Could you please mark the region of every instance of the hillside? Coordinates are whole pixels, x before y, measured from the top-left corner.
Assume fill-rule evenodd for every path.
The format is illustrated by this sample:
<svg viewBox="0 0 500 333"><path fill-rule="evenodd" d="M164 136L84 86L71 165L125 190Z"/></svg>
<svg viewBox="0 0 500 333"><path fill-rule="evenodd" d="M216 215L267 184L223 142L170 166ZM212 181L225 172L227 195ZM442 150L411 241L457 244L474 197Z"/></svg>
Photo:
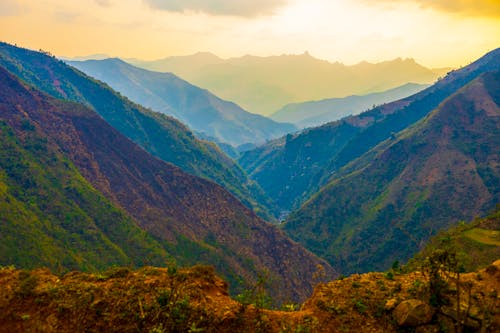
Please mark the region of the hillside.
<svg viewBox="0 0 500 333"><path fill-rule="evenodd" d="M418 254L415 259L410 262L408 266L417 268L419 260L428 256L433 252L439 250L445 251L451 248L458 252L462 261L463 269L468 272L474 271L486 266L493 261L500 258L500 205L497 206L494 212L483 218L477 218L469 223L462 222L446 230L441 231L437 235L432 237L422 250Z"/></svg>
<svg viewBox="0 0 500 333"><path fill-rule="evenodd" d="M318 285L312 297L296 312L291 305L283 311L267 310L246 301L240 303L230 298L227 293L227 283L216 276L211 268L198 266L188 269L178 270L173 267L166 269L148 267L135 271L125 268L117 268L101 274L86 274L74 272L58 277L45 270L26 271L9 268L0 268L0 282L4 288L0 289L0 332L39 331L48 332L219 332L325 332L329 333L352 332L452 332L459 329L469 332L497 332L500 328L500 316L497 297L500 274L500 260L484 269L460 276L460 299L465 308L456 312L456 284L446 279L440 296L449 301L447 306L430 307L429 282L421 273L401 274L391 272L357 275Z"/></svg>
<svg viewBox="0 0 500 333"><path fill-rule="evenodd" d="M293 125L278 123L268 118L247 112L234 103L222 100L208 91L198 88L170 73L161 73L149 71L132 66L119 59L106 59L104 60L72 61L66 62L89 75L108 84L114 89L135 102L151 109L174 117L189 126L193 131L198 132L222 142L237 146L247 143L258 144L279 137L296 130Z"/></svg>
<svg viewBox="0 0 500 333"><path fill-rule="evenodd" d="M223 99L233 101L252 113L269 115L288 104L328 98L339 98L352 95L362 95L391 89L410 82L425 84L431 83L446 72L435 72L418 64L412 59L399 59L373 64L365 62L350 66L339 63L332 63L314 58L306 52L301 55L288 55L261 57L247 55L239 58L221 59L213 55L204 53L181 57L171 57L151 62L143 61L131 61L134 65L154 71L171 72L196 85L207 89Z"/></svg>
<svg viewBox="0 0 500 333"><path fill-rule="evenodd" d="M124 135L158 158L171 163L194 175L209 179L223 186L236 196L246 205L252 208L262 216L271 220L272 203L263 193L259 186L249 180L245 173L237 164L222 153L214 144L198 140L183 124L168 116L153 112L131 102L104 84L92 79L84 74L49 55L20 48L4 43L0 43L0 64L12 73L51 96L84 104L92 108L111 125Z"/></svg>
<svg viewBox="0 0 500 333"><path fill-rule="evenodd" d="M385 91L360 96L356 95L341 98L325 99L318 101L311 101L299 103L288 104L270 116L273 120L292 123L298 127L303 128L317 126L352 115L356 115L375 106L391 102L408 97L428 87L428 85L409 83L399 87Z"/></svg>
<svg viewBox="0 0 500 333"><path fill-rule="evenodd" d="M500 191L500 156L497 151L500 146L500 70L483 74L447 99L425 119L376 147L368 156L355 161L336 176L287 220L284 227L288 235L331 263L342 267L342 273L349 273L385 269L395 260L404 261L414 254L432 235L455 224L460 220L469 220L474 216L485 214L498 203Z"/></svg>
<svg viewBox="0 0 500 333"><path fill-rule="evenodd" d="M380 106L356 116L349 117L276 140L250 151L245 152L238 160L240 164L255 181L259 183L267 194L275 199L281 209L286 211L297 207L312 195L344 166L364 154L383 141L388 139L424 117L438 106L445 99L484 72L500 69L500 49L496 49L464 68L451 72L444 78L428 88L407 98Z"/></svg>
<svg viewBox="0 0 500 333"><path fill-rule="evenodd" d="M55 144L47 139L29 120L21 116L22 105L29 103L33 96L22 89L0 67L0 260L0 265L14 264L20 267L29 268L45 266L60 272L76 269L92 270L103 269L115 265L129 265L162 264L168 256L165 250L149 235L138 227L133 219L98 192L81 174L72 162L64 156Z"/></svg>
<svg viewBox="0 0 500 333"><path fill-rule="evenodd" d="M26 128L34 130L43 142L50 144L69 162L75 165L79 172L93 187L128 215L124 222L132 221L149 235L137 234L147 239L155 239L163 249L151 245L137 254L132 262L147 263L150 256L146 251L162 250L164 262L173 257L180 265L211 264L231 282L232 291L241 289L243 283L250 283L266 272L272 284L268 288L278 302L304 299L312 289L311 277L321 264L329 275L335 275L330 266L287 238L281 231L260 219L228 192L215 183L191 175L172 165L152 156L110 126L96 113L80 104L54 99L20 83L17 79L2 69L0 73L0 89L2 93L2 120L15 131L15 138L25 139ZM40 174L40 182L46 186L33 193L34 198L27 197L24 202L38 201L41 211L29 205L45 223L40 231L62 243L81 238L82 245L74 240L74 246L83 250L94 244L92 240L99 229L112 233L133 228L119 220L113 221L98 218L102 211L86 212L94 207L85 202L76 207L79 216L63 206L72 198L87 195L79 193L81 186L67 184L63 174L44 174L37 171L54 162L47 156L45 162L32 166L35 175ZM15 155L19 160L3 171L8 173L27 172L32 170L16 166L30 163ZM6 247L11 256L4 261L8 264L24 265L17 256L16 248ZM33 185L22 177L18 185L19 196L29 193ZM21 243L29 240L15 232L16 219L14 214L7 227ZM88 214L100 228L93 230L91 220L80 229L72 230ZM51 193L61 192L63 207L49 200ZM68 235L51 231L62 223L72 232ZM45 248L28 243L28 247L33 251L49 256L50 252L44 254ZM74 268L56 257L50 260L66 269ZM35 141L34 158L43 153L43 148ZM95 251L88 250L90 258L99 255L100 244L96 244ZM27 267L38 266L42 264L33 259ZM126 237L123 231L113 237ZM108 215L118 214L111 207ZM6 210L12 209L7 201ZM127 245L133 249L136 244ZM108 203L105 199L101 206ZM83 265L75 268L87 268Z"/></svg>

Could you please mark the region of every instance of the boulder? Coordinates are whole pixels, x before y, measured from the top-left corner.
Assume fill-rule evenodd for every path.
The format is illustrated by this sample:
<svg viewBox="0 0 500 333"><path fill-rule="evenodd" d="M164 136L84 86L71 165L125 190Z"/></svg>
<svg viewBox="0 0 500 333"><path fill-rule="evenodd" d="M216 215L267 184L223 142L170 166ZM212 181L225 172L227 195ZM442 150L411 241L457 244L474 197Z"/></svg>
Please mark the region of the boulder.
<svg viewBox="0 0 500 333"><path fill-rule="evenodd" d="M424 302L416 299L409 299L401 302L393 311L393 315L397 322L399 326L406 326L413 327L426 324L430 322L434 314L434 310L430 306Z"/></svg>

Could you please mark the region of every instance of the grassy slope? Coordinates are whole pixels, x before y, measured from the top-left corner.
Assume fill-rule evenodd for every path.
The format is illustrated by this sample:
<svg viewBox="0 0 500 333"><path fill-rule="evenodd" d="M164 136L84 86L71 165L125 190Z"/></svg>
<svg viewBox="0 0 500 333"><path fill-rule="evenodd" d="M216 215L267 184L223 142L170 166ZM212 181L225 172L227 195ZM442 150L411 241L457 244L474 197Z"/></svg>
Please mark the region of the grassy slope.
<svg viewBox="0 0 500 333"><path fill-rule="evenodd" d="M427 257L431 252L437 249L446 249L450 248L455 249L459 253L466 271L474 271L490 264L491 262L500 258L500 205L497 205L496 210L485 218L478 218L469 223L461 223L447 230L441 232L432 238L422 251L416 257L417 261L410 261L409 267L415 267L419 259Z"/></svg>

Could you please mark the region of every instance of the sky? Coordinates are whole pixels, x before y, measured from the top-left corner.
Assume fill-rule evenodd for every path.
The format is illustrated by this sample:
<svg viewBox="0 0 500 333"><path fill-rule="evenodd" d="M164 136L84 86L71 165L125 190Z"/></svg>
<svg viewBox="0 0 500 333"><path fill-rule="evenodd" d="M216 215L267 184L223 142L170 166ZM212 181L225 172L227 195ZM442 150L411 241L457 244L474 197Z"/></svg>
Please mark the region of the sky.
<svg viewBox="0 0 500 333"><path fill-rule="evenodd" d="M0 40L28 48L47 51L57 56L73 57L95 54L150 60L171 56L192 54L200 51L211 52L223 58L242 56L248 54L261 56L308 53L317 58L351 64L363 61L376 62L398 58L411 58L428 67L457 67L466 65L491 50L500 47L500 1L494 0L241 0L0 0Z"/></svg>

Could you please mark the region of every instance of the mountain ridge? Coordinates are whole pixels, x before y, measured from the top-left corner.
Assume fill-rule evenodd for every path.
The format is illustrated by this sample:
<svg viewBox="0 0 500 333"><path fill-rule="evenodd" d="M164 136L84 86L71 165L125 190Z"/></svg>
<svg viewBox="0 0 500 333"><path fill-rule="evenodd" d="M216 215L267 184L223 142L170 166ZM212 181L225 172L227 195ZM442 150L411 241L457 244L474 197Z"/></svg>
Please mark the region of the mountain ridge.
<svg viewBox="0 0 500 333"><path fill-rule="evenodd" d="M436 73L414 62L400 59L374 64L353 65L349 66L317 59L306 53L301 55L289 55L262 57L246 56L237 58L209 60L202 62L189 56L179 57L150 62L133 62L133 64L147 69L165 72L172 72L186 80L211 91L222 98L236 102L250 112L266 115L271 114L285 105L291 103L329 98L339 98L355 94L366 94L393 88L409 82L430 84L444 73L441 69Z"/></svg>
<svg viewBox="0 0 500 333"><path fill-rule="evenodd" d="M25 81L54 97L81 103L95 110L108 122L123 134L155 156L173 164L192 174L209 179L226 187L248 206L252 208L268 220L272 221L273 204L256 184L248 179L245 173L236 163L221 152L214 144L196 139L193 133L188 130L183 124L171 117L151 111L131 102L104 84L93 79L49 55L13 46L6 43L0 43L0 62L5 68Z"/></svg>
<svg viewBox="0 0 500 333"><path fill-rule="evenodd" d="M374 106L391 102L410 96L428 87L430 85L425 85L413 83L407 83L403 85L386 91L373 93L365 95L354 95L341 98L331 98L315 101L309 101L298 103L289 104L272 114L270 117L278 121L283 121L290 122L301 128L318 126L352 115L356 115Z"/></svg>
<svg viewBox="0 0 500 333"><path fill-rule="evenodd" d="M499 160L500 132L500 71L484 73L448 98L427 116L416 124L376 147L367 161L356 160L346 167L347 171L333 177L321 190L290 216L284 226L288 234L314 252L342 266L347 273L386 268L395 260L405 261L416 251L420 245L438 230L448 227L459 220L467 220L476 215L487 212L498 202L500 178ZM332 235L336 235L333 239L325 240Z"/></svg>
<svg viewBox="0 0 500 333"><path fill-rule="evenodd" d="M82 71L106 83L135 102L159 112L173 116L189 126L194 131L203 133L220 141L237 146L247 143L262 143L266 141L296 130L292 125L277 122L259 115L246 112L233 102L225 101L212 94L207 90L199 88L170 73L158 73L135 67L118 58L112 58L101 60L73 61L66 62Z"/></svg>

